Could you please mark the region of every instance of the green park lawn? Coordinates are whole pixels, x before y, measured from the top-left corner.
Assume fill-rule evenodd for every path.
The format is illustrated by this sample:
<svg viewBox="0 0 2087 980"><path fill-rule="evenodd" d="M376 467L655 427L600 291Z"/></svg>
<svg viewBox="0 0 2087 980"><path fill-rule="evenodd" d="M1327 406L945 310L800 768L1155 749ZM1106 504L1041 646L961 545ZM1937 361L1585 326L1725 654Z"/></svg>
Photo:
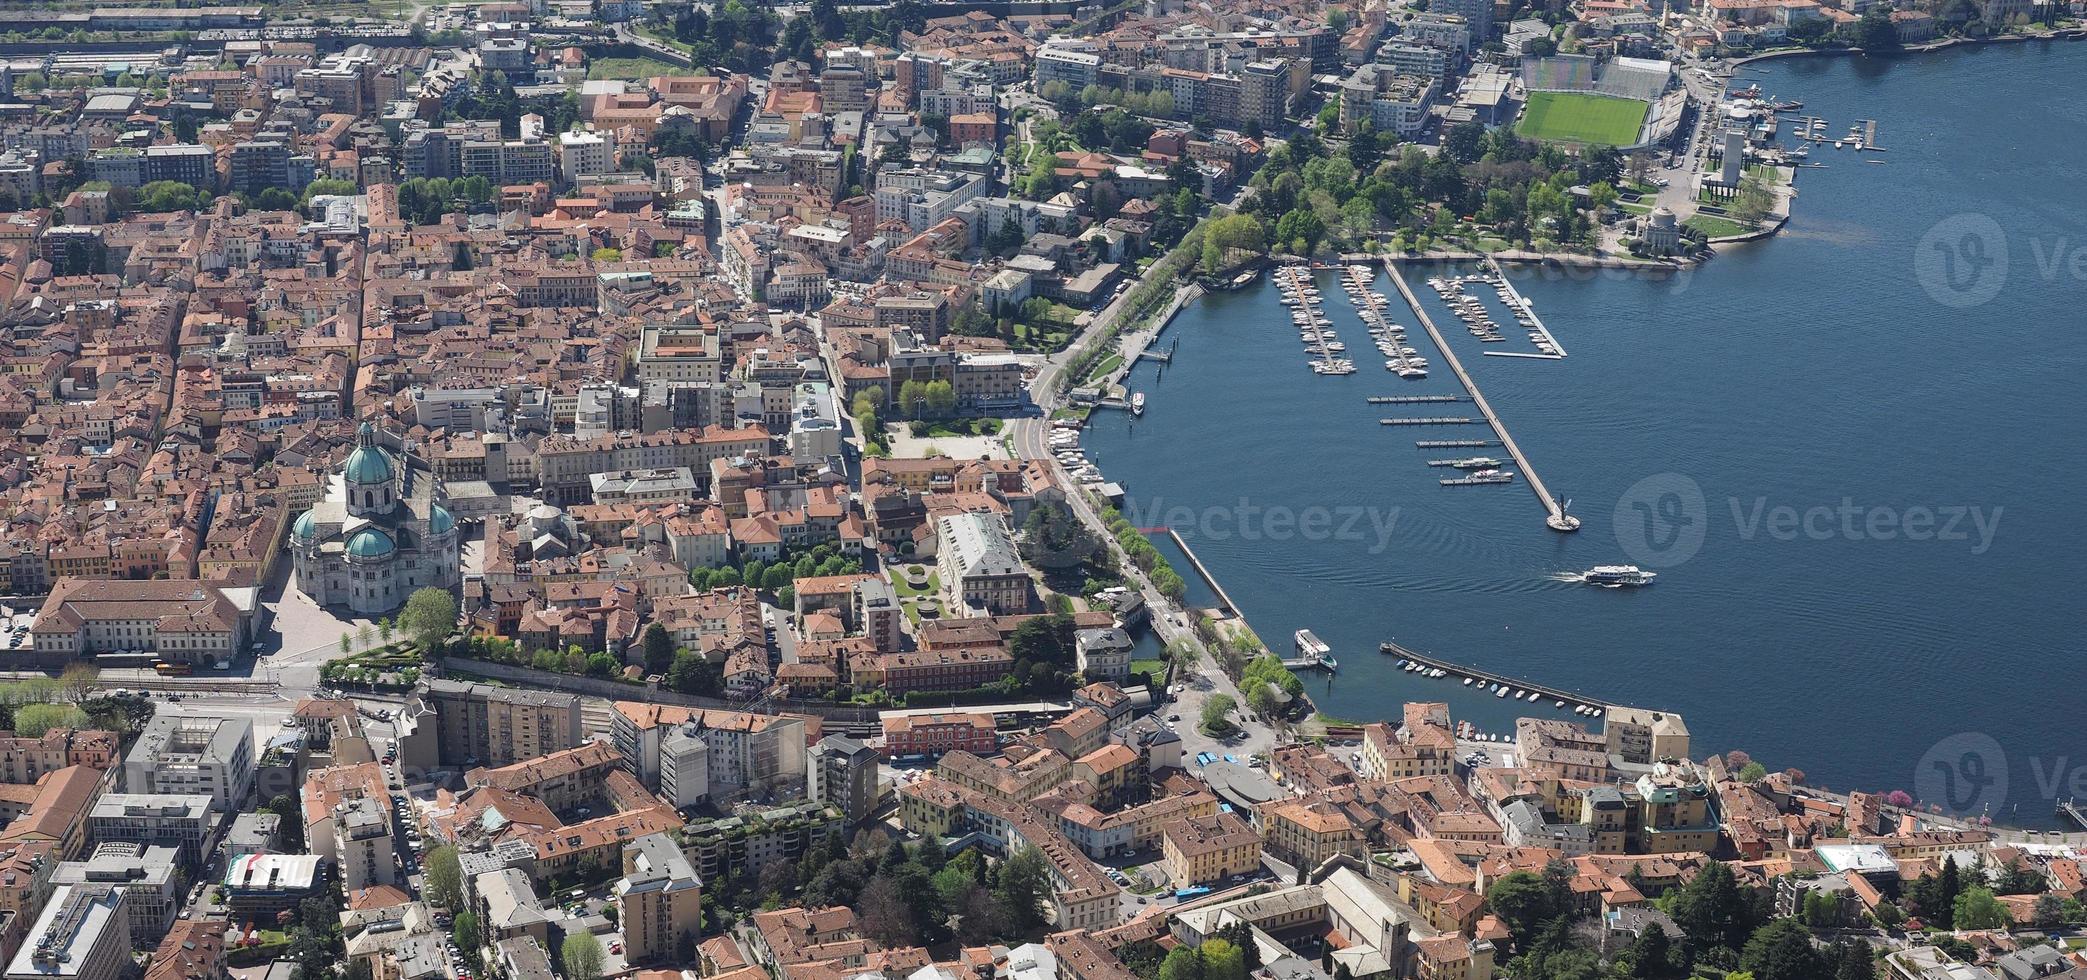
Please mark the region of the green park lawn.
<svg viewBox="0 0 2087 980"><path fill-rule="evenodd" d="M1627 146L1636 143L1648 109L1647 103L1629 99L1578 92L1538 92L1531 94L1517 131L1520 135L1540 140L1616 146Z"/></svg>
<svg viewBox="0 0 2087 980"><path fill-rule="evenodd" d="M1719 216L1704 214L1698 214L1684 221L1684 226L1702 231L1706 236L1714 238L1744 234L1753 230L1740 223Z"/></svg>
<svg viewBox="0 0 2087 980"><path fill-rule="evenodd" d="M594 61L589 65L588 76L590 80L619 80L640 79L664 75L686 74L688 70L657 59L642 57L628 58L607 58Z"/></svg>

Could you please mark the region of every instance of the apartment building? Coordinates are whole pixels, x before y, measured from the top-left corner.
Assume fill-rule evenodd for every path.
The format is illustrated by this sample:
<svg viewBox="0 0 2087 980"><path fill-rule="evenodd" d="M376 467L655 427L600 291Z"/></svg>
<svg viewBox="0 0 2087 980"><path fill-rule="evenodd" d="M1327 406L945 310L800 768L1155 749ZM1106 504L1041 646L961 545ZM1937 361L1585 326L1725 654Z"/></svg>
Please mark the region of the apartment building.
<svg viewBox="0 0 2087 980"><path fill-rule="evenodd" d="M110 883L123 891L131 935L141 938L163 935L172 925L184 897L182 887L186 879L180 872L181 857L173 848L142 845L124 840L99 843L87 860L60 862L51 873L50 884L60 887Z"/></svg>
<svg viewBox="0 0 2087 980"><path fill-rule="evenodd" d="M692 942L702 926L701 881L672 836L653 833L623 846L623 876L614 887L625 944L625 959L634 964L670 958L684 941Z"/></svg>
<svg viewBox="0 0 2087 980"><path fill-rule="evenodd" d="M878 775L879 756L875 751L860 741L840 735L829 735L809 748L806 769L808 780L807 796L811 801L839 808L849 823L858 823L868 819L878 806L881 796Z"/></svg>
<svg viewBox="0 0 2087 980"><path fill-rule="evenodd" d="M426 680L421 699L437 716L439 764L449 767L480 765L505 766L579 746L582 740L580 701L577 696L552 692L503 688L439 679Z"/></svg>
<svg viewBox="0 0 2087 980"><path fill-rule="evenodd" d="M466 774L466 783L473 787L492 787L503 791L535 797L552 810L561 812L574 809L601 796L603 784L610 773L625 768L623 756L613 747L603 742L588 742L573 748L525 760L497 769L476 769Z"/></svg>
<svg viewBox="0 0 2087 980"><path fill-rule="evenodd" d="M343 888L349 892L382 885L399 885L401 881L394 848L389 799L366 797L338 802L334 807L332 819L335 838L336 864Z"/></svg>
<svg viewBox="0 0 2087 980"><path fill-rule="evenodd" d="M1620 757L1624 762L1640 765L1650 765L1657 762L1689 759L1690 741L1688 729L1680 714L1664 711L1616 706L1608 709L1603 718L1603 737L1606 751Z"/></svg>
<svg viewBox="0 0 2087 980"><path fill-rule="evenodd" d="M1325 801L1311 802L1301 799L1287 799L1261 804L1258 812L1266 849L1281 860L1299 868L1314 868L1337 854L1362 855L1364 848L1363 833L1339 807Z"/></svg>
<svg viewBox="0 0 2087 980"><path fill-rule="evenodd" d="M808 740L818 735L817 719L794 715L770 715L635 702L616 702L611 742L626 761L626 767L648 790L662 789L662 745L670 733L679 728L706 744L704 759L709 796L720 797L749 790L769 792L804 788Z"/></svg>
<svg viewBox="0 0 2087 980"><path fill-rule="evenodd" d="M1221 812L1207 817L1189 817L1170 822L1162 829L1162 856L1170 883L1179 886L1203 885L1234 876L1258 871L1261 866L1261 838L1243 819L1230 812Z"/></svg>
<svg viewBox="0 0 2087 980"><path fill-rule="evenodd" d="M1371 779L1389 780L1450 774L1454 765L1455 743L1450 727L1447 705L1438 703L1410 703L1405 706L1405 723L1396 730L1382 722L1365 725L1362 752L1362 772Z"/></svg>
<svg viewBox="0 0 2087 980"><path fill-rule="evenodd" d="M115 732L62 728L50 730L38 737L17 736L0 738L0 783L28 785L34 783L45 773L76 765L102 770L110 769L118 760L119 740Z"/></svg>

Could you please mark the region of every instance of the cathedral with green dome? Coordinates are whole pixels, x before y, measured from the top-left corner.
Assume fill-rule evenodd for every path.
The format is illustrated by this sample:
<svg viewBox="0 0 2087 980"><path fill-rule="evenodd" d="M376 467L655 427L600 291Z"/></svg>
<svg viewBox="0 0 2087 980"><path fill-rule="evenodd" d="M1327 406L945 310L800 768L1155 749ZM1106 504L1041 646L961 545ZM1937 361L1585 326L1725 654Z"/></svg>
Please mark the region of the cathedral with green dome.
<svg viewBox="0 0 2087 980"><path fill-rule="evenodd" d="M430 586L457 592L461 585L461 552L457 521L444 504L446 494L440 481L423 461L382 445L375 425L366 422L359 428L356 447L329 483L326 497L295 521L290 538L298 588L320 605L342 609L360 616L379 616L399 608L415 590Z"/></svg>

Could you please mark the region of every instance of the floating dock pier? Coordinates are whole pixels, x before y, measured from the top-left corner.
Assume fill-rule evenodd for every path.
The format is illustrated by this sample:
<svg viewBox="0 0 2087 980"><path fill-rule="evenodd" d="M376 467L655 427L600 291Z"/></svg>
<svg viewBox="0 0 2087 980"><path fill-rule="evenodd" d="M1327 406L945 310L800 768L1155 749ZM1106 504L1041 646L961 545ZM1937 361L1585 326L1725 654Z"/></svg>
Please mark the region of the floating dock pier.
<svg viewBox="0 0 2087 980"><path fill-rule="evenodd" d="M1473 439L1458 439L1454 440L1424 440L1416 441L1415 445L1417 449L1470 448L1498 447L1500 443L1495 440Z"/></svg>
<svg viewBox="0 0 2087 980"><path fill-rule="evenodd" d="M1381 418L1379 424L1397 426L1462 424L1472 424L1475 420L1468 417L1429 417L1425 418Z"/></svg>
<svg viewBox="0 0 2087 980"><path fill-rule="evenodd" d="M1514 288L1501 266L1493 256L1488 253L1486 263L1498 281L1498 290L1511 310L1526 316L1528 326L1539 334L1556 354L1531 354L1526 356L1548 359L1562 359L1567 353L1536 314L1531 303Z"/></svg>
<svg viewBox="0 0 2087 980"><path fill-rule="evenodd" d="M1366 399L1369 404L1409 404L1454 403L1467 401L1464 395L1436 394L1430 395L1383 396L1372 396Z"/></svg>
<svg viewBox="0 0 2087 980"><path fill-rule="evenodd" d="M1443 479L1438 481L1443 487L1494 485L1504 484L1512 482L1512 475L1504 473L1494 476L1472 476L1459 478Z"/></svg>
<svg viewBox="0 0 2087 980"><path fill-rule="evenodd" d="M1497 415L1486 401L1475 383L1403 277L1395 260L1385 259L1385 265L1392 282L1413 311L1476 406L1514 460L1515 464L1547 511L1546 525L1555 531L1566 532L1577 530L1580 525L1579 519L1565 513L1563 508L1544 485Z"/></svg>

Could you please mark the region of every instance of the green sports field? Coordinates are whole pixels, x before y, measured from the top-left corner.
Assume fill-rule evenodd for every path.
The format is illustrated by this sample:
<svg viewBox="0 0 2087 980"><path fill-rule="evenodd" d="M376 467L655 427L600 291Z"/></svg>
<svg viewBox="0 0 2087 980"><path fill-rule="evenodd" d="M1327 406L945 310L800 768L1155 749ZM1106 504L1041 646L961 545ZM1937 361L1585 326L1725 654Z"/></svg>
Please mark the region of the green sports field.
<svg viewBox="0 0 2087 980"><path fill-rule="evenodd" d="M1536 139L1587 144L1626 146L1635 144L1649 108L1647 103L1630 99L1576 92L1537 92L1531 94L1517 130L1520 135Z"/></svg>

